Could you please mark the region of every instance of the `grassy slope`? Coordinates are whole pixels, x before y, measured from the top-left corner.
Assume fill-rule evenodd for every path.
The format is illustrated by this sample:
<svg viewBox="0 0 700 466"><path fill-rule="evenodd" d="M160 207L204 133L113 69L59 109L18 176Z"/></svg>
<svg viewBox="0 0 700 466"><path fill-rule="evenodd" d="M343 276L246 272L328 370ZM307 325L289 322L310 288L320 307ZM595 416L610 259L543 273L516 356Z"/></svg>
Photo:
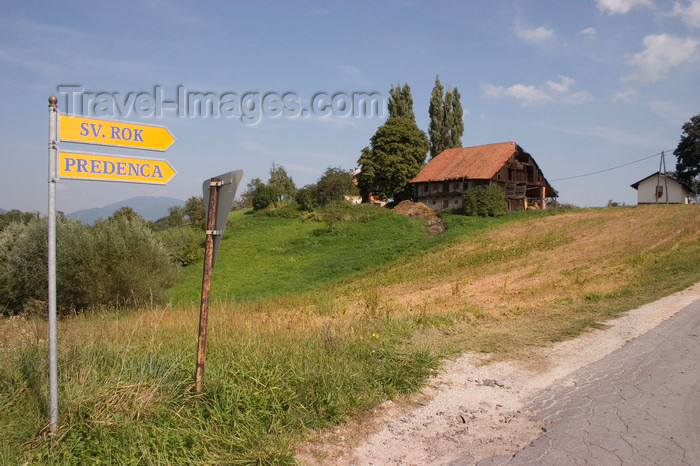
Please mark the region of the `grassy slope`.
<svg viewBox="0 0 700 466"><path fill-rule="evenodd" d="M451 218L447 232L428 240L418 221L384 215L370 223L342 225L332 234L323 225L308 222L240 216L233 234L223 241L213 289L234 281L238 304L222 302L211 307L205 392L197 395L191 390L198 306L186 304L125 314L101 313L64 320L59 324L61 425L51 457L58 463L292 463L294 446L308 430L339 422L386 398L416 390L443 356L455 351L471 350L493 353L494 357L534 357L533 349L574 335L631 307L700 281L700 206L651 206L636 208L594 209L555 215L518 215L500 220ZM0 464L47 463L50 443L46 436L46 323L39 319L15 318L0 322ZM173 296L187 302L199 293L196 265ZM396 248L401 237L407 245Z"/></svg>
<svg viewBox="0 0 700 466"><path fill-rule="evenodd" d="M254 216L249 212L239 211L231 214L230 221L235 226L225 232L212 276L211 301L235 299L239 301L310 290L356 273L374 269L408 254L419 252L496 223L516 219L518 215L505 219L472 219L454 216L448 222L448 231L435 237L427 238L425 223L421 220L391 213L385 209L361 205L357 210L366 212L365 222L340 222L331 232L326 223L293 219ZM202 271L201 262L183 269L182 281L170 291L174 302L198 303L201 291Z"/></svg>

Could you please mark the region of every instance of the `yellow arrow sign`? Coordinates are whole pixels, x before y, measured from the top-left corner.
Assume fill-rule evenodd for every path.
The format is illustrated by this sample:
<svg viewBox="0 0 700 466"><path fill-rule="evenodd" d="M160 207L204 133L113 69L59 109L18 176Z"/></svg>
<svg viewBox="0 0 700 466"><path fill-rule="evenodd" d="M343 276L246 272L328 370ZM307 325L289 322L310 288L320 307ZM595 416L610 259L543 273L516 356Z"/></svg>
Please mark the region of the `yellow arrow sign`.
<svg viewBox="0 0 700 466"><path fill-rule="evenodd" d="M166 160L99 154L93 154L78 152L59 152L59 177L73 179L142 183L153 184L165 184L177 173Z"/></svg>
<svg viewBox="0 0 700 466"><path fill-rule="evenodd" d="M138 124L127 122L109 120L70 115L60 115L60 125L59 138L63 141L92 144L127 147L151 150L164 151L173 143L175 139L166 127L162 126Z"/></svg>

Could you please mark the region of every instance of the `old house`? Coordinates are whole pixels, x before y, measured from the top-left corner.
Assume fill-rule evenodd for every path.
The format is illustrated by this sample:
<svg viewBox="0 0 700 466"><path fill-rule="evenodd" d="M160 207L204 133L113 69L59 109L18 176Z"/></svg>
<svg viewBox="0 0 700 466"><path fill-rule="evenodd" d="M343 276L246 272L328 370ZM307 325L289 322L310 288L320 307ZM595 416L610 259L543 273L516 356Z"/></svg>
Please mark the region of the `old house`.
<svg viewBox="0 0 700 466"><path fill-rule="evenodd" d="M466 189L481 185L497 184L504 190L510 211L525 208L535 203L544 209L546 198L555 197L556 193L547 181L532 156L514 142L505 142L469 147L447 149L436 156L424 167L412 181L416 201L421 202L436 211L448 208L460 208L462 204L462 195Z"/></svg>
<svg viewBox="0 0 700 466"><path fill-rule="evenodd" d="M689 186L681 182L669 175L656 172L637 182L631 185L637 192L637 204L663 203L688 204L691 190Z"/></svg>

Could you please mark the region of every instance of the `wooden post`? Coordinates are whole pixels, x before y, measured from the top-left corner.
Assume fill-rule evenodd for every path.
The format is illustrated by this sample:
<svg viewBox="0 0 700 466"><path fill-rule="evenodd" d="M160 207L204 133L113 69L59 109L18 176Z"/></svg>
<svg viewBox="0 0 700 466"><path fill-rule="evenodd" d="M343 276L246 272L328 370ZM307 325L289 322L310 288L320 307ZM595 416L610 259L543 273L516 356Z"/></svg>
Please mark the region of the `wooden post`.
<svg viewBox="0 0 700 466"><path fill-rule="evenodd" d="M217 198L217 188L219 185L219 179L213 177L210 181L210 191L208 208L204 266L203 271L202 292L201 297L198 344L195 379L195 386L196 392L200 392L203 387L203 383L205 364L205 354L210 286L213 257L213 237L215 233L215 229Z"/></svg>
<svg viewBox="0 0 700 466"><path fill-rule="evenodd" d="M541 205L541 209L543 209L543 211L546 207L545 199L546 195L546 187L544 186L541 187L540 201Z"/></svg>

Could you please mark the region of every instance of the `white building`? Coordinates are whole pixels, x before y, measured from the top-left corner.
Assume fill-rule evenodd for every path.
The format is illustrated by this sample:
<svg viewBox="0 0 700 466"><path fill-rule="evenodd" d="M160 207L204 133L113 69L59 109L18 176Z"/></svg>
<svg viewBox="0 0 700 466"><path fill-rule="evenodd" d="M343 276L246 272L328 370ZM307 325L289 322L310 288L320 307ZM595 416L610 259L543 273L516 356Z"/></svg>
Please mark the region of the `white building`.
<svg viewBox="0 0 700 466"><path fill-rule="evenodd" d="M688 204L691 190L690 187L667 174L656 172L637 182L630 186L638 191L637 200L638 204L669 203L678 204Z"/></svg>

